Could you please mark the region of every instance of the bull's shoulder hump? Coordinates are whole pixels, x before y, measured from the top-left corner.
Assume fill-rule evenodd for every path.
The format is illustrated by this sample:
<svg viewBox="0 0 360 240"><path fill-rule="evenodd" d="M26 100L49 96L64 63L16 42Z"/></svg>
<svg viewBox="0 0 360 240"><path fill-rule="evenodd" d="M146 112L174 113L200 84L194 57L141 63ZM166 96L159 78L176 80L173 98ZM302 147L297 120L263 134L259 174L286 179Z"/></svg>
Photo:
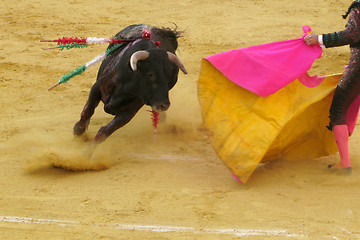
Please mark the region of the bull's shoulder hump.
<svg viewBox="0 0 360 240"><path fill-rule="evenodd" d="M142 33L143 29L145 29L150 30L152 26L145 24L134 24L126 27L119 32L114 36L118 37L127 38L131 38L135 36L140 37Z"/></svg>

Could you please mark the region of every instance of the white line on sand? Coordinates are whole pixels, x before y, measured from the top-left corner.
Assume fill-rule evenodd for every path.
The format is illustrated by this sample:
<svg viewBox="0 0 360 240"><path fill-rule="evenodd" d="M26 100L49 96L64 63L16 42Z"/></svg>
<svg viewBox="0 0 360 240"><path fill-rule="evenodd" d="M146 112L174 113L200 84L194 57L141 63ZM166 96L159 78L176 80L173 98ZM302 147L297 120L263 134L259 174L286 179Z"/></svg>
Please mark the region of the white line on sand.
<svg viewBox="0 0 360 240"><path fill-rule="evenodd" d="M184 233L203 234L233 235L240 236L277 236L296 237L305 236L301 234L294 234L290 233L286 230L268 230L236 229L222 229L214 228L216 229L206 228L199 229L192 227L168 226L155 226L145 225L123 224L90 224L91 226L104 227L109 227L114 229L118 229L136 231L161 232L159 233L178 232ZM88 225L77 221L71 221L50 219L32 218L27 217L5 216L0 216L0 222L14 223L23 224L32 224L55 225L69 227L83 225Z"/></svg>
<svg viewBox="0 0 360 240"><path fill-rule="evenodd" d="M203 160L202 158L187 156L169 155L162 155L146 154L135 153L127 155L131 157L150 159L151 160L174 160L191 161L199 161Z"/></svg>

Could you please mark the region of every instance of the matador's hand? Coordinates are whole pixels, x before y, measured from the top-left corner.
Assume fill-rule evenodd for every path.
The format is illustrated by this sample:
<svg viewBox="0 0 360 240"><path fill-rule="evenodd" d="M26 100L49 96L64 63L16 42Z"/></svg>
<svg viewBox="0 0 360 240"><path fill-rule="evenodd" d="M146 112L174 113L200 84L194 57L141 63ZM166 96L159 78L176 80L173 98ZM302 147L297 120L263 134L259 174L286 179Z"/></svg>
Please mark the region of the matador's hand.
<svg viewBox="0 0 360 240"><path fill-rule="evenodd" d="M314 34L310 34L304 37L305 44L306 43L308 45L310 45L319 44L318 37L318 35Z"/></svg>

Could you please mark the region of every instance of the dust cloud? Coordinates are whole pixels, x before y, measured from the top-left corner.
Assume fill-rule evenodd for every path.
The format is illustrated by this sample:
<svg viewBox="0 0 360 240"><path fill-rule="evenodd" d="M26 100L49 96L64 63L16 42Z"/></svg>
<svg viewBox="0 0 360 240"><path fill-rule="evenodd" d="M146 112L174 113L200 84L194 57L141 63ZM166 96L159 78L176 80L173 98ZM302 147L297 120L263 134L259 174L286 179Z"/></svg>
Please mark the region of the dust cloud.
<svg viewBox="0 0 360 240"><path fill-rule="evenodd" d="M107 169L116 163L119 160L112 154L111 154L109 149L100 145L92 155L90 155L91 149L91 141L85 139L81 139L74 136L69 135L69 133L57 134L56 136L48 134L31 132L22 134L21 137L14 138L11 145L16 149L21 149L25 155L22 167L24 171L31 172L50 167L57 167L73 171L98 170L103 170Z"/></svg>

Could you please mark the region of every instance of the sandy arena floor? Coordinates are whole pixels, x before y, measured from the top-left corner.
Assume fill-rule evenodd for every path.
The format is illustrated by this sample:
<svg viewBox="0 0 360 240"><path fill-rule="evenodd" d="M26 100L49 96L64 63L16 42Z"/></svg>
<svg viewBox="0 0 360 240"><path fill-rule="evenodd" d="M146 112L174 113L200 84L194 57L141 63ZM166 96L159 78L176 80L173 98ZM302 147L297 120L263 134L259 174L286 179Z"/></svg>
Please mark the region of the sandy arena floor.
<svg viewBox="0 0 360 240"><path fill-rule="evenodd" d="M38 0L16 1L3 0L0 9L0 183L0 239L80 239L291 239L360 239L360 131L357 127L350 143L353 172L351 178L327 172L326 165L338 160L338 155L298 162L276 161L258 169L245 186L235 181L228 170L216 155L203 128L197 96L197 82L202 57L232 49L301 37L303 24L311 25L314 33L326 33L343 29L346 22L341 16L352 1L328 0L319 1L307 0L288 1L280 0L252 0L114 1ZM172 105L167 114L167 122L159 126L158 139L155 144L149 107L144 107L131 123L116 132L96 150L93 162L88 163L84 156L87 144L74 140L72 129L86 101L89 90L96 78L98 65L49 92L47 88L58 81L60 77L87 62L105 50L105 45L70 51L42 50L52 44L40 43L39 39L52 39L65 36L93 37L110 37L126 26L136 23L143 23L159 26L172 27L174 22L185 33L180 40L178 54L188 71L188 75L179 74L179 81L170 94ZM323 57L317 61L310 73L324 75L342 72L349 56L348 46L324 50ZM89 136L93 138L98 129L111 120L112 116L105 114L100 103L89 127ZM53 163L74 167L107 167L107 170L75 172L52 167Z"/></svg>

